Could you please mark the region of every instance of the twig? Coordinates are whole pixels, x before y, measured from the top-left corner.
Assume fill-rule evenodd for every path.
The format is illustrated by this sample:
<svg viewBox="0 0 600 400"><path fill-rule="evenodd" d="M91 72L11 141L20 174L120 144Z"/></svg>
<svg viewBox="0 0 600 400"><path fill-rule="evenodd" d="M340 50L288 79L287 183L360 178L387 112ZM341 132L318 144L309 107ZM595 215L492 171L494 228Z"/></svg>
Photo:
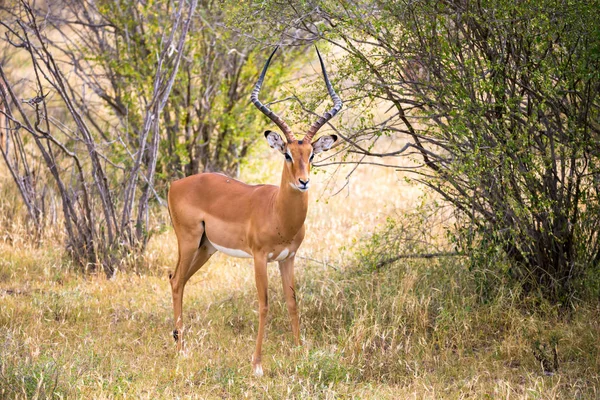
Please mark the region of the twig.
<svg viewBox="0 0 600 400"><path fill-rule="evenodd" d="M301 259L311 261L322 264L323 265L327 267L330 267L336 271L339 271L339 268L335 266L330 264L323 260L319 260L312 258L303 256L299 256L297 255L296 257Z"/></svg>
<svg viewBox="0 0 600 400"><path fill-rule="evenodd" d="M439 252L437 253L430 253L408 254L402 254L382 261L377 264L376 267L378 269L384 266L392 263L401 259L421 259L419 258L427 259L441 257L445 257L464 256L464 253L454 252Z"/></svg>

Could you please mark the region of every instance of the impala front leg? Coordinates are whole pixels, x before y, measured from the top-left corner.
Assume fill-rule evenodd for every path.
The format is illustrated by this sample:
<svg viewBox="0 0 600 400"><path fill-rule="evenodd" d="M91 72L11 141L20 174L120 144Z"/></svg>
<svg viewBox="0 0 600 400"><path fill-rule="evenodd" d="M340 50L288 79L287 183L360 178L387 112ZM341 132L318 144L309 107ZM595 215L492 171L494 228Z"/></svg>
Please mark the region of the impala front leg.
<svg viewBox="0 0 600 400"><path fill-rule="evenodd" d="M301 345L300 338L299 319L298 314L296 296L294 284L294 257L291 257L286 260L279 262L279 266L282 280L284 294L291 323L292 331L296 345Z"/></svg>
<svg viewBox="0 0 600 400"><path fill-rule="evenodd" d="M255 271L255 277L258 297L259 311L259 324L256 347L252 360L252 364L253 370L256 376L263 376L263 371L261 361L262 344L268 312L268 287L267 264L267 258L265 254L261 254L254 257Z"/></svg>

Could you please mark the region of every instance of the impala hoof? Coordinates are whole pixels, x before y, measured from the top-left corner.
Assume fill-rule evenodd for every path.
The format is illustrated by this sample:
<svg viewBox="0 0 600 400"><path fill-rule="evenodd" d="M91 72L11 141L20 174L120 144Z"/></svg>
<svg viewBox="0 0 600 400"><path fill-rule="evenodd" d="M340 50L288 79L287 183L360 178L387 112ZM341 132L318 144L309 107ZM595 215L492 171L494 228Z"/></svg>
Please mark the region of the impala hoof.
<svg viewBox="0 0 600 400"><path fill-rule="evenodd" d="M264 375L262 367L260 358L256 358L254 355L252 358L252 365L253 371L255 376L260 377L261 377Z"/></svg>

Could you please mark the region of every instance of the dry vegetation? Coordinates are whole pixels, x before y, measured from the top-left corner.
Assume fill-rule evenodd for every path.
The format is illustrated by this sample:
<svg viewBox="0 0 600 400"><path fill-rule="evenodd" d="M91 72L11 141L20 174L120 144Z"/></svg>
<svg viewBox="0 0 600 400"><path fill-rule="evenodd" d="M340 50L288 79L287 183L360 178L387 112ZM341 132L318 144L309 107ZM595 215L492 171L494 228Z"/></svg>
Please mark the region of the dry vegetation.
<svg viewBox="0 0 600 400"><path fill-rule="evenodd" d="M483 301L473 274L461 259L415 260L398 262L376 271L355 261L356 242L398 208L413 208L421 190L401 183L394 171L357 171L348 190L330 199L324 196L315 201L316 193L324 190L328 174L316 174L321 183L315 187L308 222L310 230L298 261L298 288L304 345L294 349L276 265L270 265L270 317L264 351L265 377L254 378L250 366L257 322L254 281L250 262L217 255L192 280L185 291L184 310L189 333L187 355L177 356L172 337L172 306L166 271L174 266L176 241L170 228L153 239L144 260L131 260L134 267L109 281L102 275L77 274L54 242L47 241L36 247L26 240L15 240L20 230L13 226L13 235L0 248L0 398L397 398L598 398L600 355L597 342L600 332L599 306L584 306L568 314L541 303L529 308L516 291L501 286ZM262 171L245 170L247 181L276 180L279 160ZM558 354L559 370L544 373L540 360L552 363L554 345ZM4 192L3 207L9 207L8 194Z"/></svg>
<svg viewBox="0 0 600 400"><path fill-rule="evenodd" d="M422 187L407 184L402 174L390 169L359 168L344 187L348 169L317 171L311 191L307 236L295 261L303 346L294 348L276 263L269 266L270 312L263 352L264 378L254 377L249 361L255 345L258 316L252 261L217 255L188 282L184 299L187 353L177 356L172 336L173 314L168 274L176 263L176 241L165 208L151 209L155 230L143 256L129 254L111 281L100 271L84 273L67 258L59 204L51 202L41 237L31 237L23 204L5 165L0 162L0 399L27 398L227 398L488 399L600 399L600 327L599 278L592 279L596 298L584 293L569 310L524 293L512 282L463 258L405 259L380 266L378 262L396 254L380 254L380 250L398 251L396 244L378 243L369 235L388 226L387 217L414 213L393 226L417 230L419 206L425 203ZM252 183L279 183L281 159L263 144L242 168L242 180ZM294 73L282 92L295 95L299 88L323 85L315 58ZM359 109L345 112L337 126L355 126L364 115ZM402 147L383 135L377 144L383 153ZM370 109L375 121L389 119L388 105ZM32 68L19 69L19 77L33 82ZM11 55L8 59L17 66L27 65L27 59ZM388 163L411 165L404 154ZM442 232L444 227L426 225L431 231ZM341 59L339 48L329 49ZM380 234L378 242L389 238Z"/></svg>

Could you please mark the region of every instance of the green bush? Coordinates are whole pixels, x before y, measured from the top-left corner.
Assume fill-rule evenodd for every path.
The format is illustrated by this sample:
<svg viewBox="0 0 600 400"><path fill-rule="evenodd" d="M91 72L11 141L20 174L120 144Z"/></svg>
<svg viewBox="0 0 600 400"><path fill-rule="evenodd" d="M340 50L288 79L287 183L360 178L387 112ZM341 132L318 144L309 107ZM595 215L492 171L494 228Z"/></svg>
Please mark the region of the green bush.
<svg viewBox="0 0 600 400"><path fill-rule="evenodd" d="M373 157L411 157L420 167L398 167L414 174L416 180L431 188L456 210L455 245L459 251L472 255L474 264L508 276L522 283L527 292L539 292L556 302L568 304L578 292L577 281L600 264L600 126L600 25L599 2L578 0L569 2L488 0L476 2L462 1L450 2L430 0L414 2L397 0L382 2L326 2L316 7L310 1L299 13L315 24L309 29L344 49L346 56L337 74L352 80L352 104L380 105L385 112L384 121L346 133L352 140L351 151ZM363 142L375 143L382 134L405 135L408 145L378 153ZM508 267L496 268L497 260L508 257Z"/></svg>

